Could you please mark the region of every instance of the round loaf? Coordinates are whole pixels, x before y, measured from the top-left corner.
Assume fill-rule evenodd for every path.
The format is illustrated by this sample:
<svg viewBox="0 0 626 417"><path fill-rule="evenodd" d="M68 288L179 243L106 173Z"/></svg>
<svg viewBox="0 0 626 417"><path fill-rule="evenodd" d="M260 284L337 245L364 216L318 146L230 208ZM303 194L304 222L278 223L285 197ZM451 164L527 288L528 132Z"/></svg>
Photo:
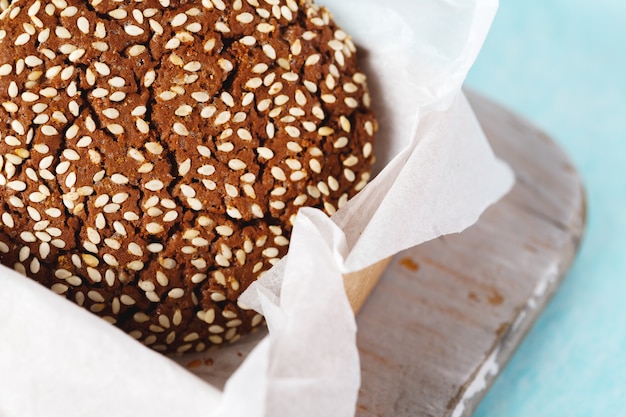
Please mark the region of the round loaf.
<svg viewBox="0 0 626 417"><path fill-rule="evenodd" d="M240 293L287 253L293 218L301 206L319 207L331 215L366 184L373 159L372 150L376 122L370 109L365 76L357 69L354 43L334 23L329 12L306 0L15 0L0 19L0 261L111 322L153 349L170 352L202 351L207 347L237 340L262 322L262 317L236 302Z"/></svg>

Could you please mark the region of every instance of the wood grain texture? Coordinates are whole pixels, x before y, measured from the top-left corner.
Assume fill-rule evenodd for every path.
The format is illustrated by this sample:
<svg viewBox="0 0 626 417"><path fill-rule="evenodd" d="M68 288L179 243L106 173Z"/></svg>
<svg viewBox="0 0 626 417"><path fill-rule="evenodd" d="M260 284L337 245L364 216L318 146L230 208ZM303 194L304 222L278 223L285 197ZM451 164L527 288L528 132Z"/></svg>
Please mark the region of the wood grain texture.
<svg viewBox="0 0 626 417"><path fill-rule="evenodd" d="M470 101L496 154L511 165L516 174L516 184L512 192L486 212L477 224L461 234L448 236L402 253L395 257L358 316L358 343L361 355L363 377L357 416L406 416L459 417L471 415L486 391L556 290L572 263L583 235L585 220L585 198L580 178L567 157L551 139L527 122L484 98L468 92Z"/></svg>

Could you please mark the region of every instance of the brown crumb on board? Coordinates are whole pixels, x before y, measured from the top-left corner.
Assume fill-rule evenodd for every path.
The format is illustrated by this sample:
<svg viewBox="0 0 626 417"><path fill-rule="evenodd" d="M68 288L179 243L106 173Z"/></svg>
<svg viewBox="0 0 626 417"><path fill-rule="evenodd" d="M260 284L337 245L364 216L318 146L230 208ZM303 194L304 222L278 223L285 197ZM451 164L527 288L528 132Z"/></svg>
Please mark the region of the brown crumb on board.
<svg viewBox="0 0 626 417"><path fill-rule="evenodd" d="M409 271L416 272L419 270L419 264L414 261L413 259L409 258L404 258L399 262L401 266L409 270Z"/></svg>
<svg viewBox="0 0 626 417"><path fill-rule="evenodd" d="M493 289L491 294L488 299L488 302L493 306L498 306L503 304L504 302L504 298L502 294L500 293L495 289Z"/></svg>
<svg viewBox="0 0 626 417"><path fill-rule="evenodd" d="M191 369L195 369L200 367L203 365L203 361L200 359L195 359L197 360L193 360L187 364L187 368Z"/></svg>

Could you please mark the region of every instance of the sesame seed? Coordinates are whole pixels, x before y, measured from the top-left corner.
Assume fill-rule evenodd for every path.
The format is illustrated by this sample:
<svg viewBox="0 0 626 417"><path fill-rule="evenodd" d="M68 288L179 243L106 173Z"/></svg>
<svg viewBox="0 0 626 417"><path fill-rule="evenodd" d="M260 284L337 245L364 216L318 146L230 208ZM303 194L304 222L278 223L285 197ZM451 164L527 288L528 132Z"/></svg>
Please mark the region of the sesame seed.
<svg viewBox="0 0 626 417"><path fill-rule="evenodd" d="M200 103L203 103L209 101L210 97L207 93L203 92L195 92L191 94L191 97L195 100Z"/></svg>
<svg viewBox="0 0 626 417"><path fill-rule="evenodd" d="M332 204L328 202L324 202L324 210L331 216L336 213L336 209Z"/></svg>
<svg viewBox="0 0 626 417"><path fill-rule="evenodd" d="M236 320L231 320L226 323L226 326L233 329L230 330L235 330L234 328L242 325L242 321L238 319L234 319ZM231 338L227 337L226 336L227 340Z"/></svg>
<svg viewBox="0 0 626 417"><path fill-rule="evenodd" d="M356 180L356 176L354 172L351 170L347 168L342 172L344 172L344 176L349 182L353 182Z"/></svg>
<svg viewBox="0 0 626 417"><path fill-rule="evenodd" d="M191 72L196 72L198 71L202 68L202 64L200 62L196 61L193 61L188 63L182 68L185 70Z"/></svg>
<svg viewBox="0 0 626 417"><path fill-rule="evenodd" d="M214 173L215 173L215 167L211 165L203 165L202 167L198 168L197 172L202 175L210 176L211 175Z"/></svg>
<svg viewBox="0 0 626 417"><path fill-rule="evenodd" d="M304 171L295 171L297 172L293 172L290 176L290 180L294 182L296 182L302 180L307 177L307 173Z"/></svg>
<svg viewBox="0 0 626 417"><path fill-rule="evenodd" d="M317 185L317 189L323 194L327 196L330 194L330 191L327 185L323 182L319 182Z"/></svg>
<svg viewBox="0 0 626 417"><path fill-rule="evenodd" d="M281 77L286 80L292 82L298 81L299 77L299 75L295 73L291 72L290 72L282 75Z"/></svg>
<svg viewBox="0 0 626 417"><path fill-rule="evenodd" d="M112 134L117 135L121 135L124 133L124 129L121 125L117 124L110 124L106 126L107 130L109 130Z"/></svg>
<svg viewBox="0 0 626 417"><path fill-rule="evenodd" d="M280 95L275 98L275 103L277 106L281 106L285 104L290 100L289 96L285 95Z"/></svg>
<svg viewBox="0 0 626 417"><path fill-rule="evenodd" d="M277 257L279 254L279 252L277 248L269 247L271 248L267 248L262 252L263 256L273 258Z"/></svg>
<svg viewBox="0 0 626 417"><path fill-rule="evenodd" d="M352 167L356 165L359 161L357 157L353 155L351 155L343 161L343 165L347 167Z"/></svg>
<svg viewBox="0 0 626 417"><path fill-rule="evenodd" d="M191 159L187 158L183 163L179 165L178 173L180 176L184 176L185 175L190 171L191 167Z"/></svg>
<svg viewBox="0 0 626 417"><path fill-rule="evenodd" d="M289 21L291 21L293 18L292 9L289 8L291 7L285 6L281 6L281 14ZM295 10L293 10L294 12L297 11L297 4Z"/></svg>
<svg viewBox="0 0 626 417"><path fill-rule="evenodd" d="M348 145L349 140L348 139L347 137L340 137L333 144L334 148L338 149L343 148Z"/></svg>
<svg viewBox="0 0 626 417"><path fill-rule="evenodd" d="M120 300L122 304L130 306L136 304L136 301L130 296L126 294L124 294L120 296Z"/></svg>
<svg viewBox="0 0 626 417"><path fill-rule="evenodd" d="M195 22L186 26L186 30L192 33L197 33L201 31L202 29L201 23Z"/></svg>
<svg viewBox="0 0 626 417"><path fill-rule="evenodd" d="M121 174L114 174L111 176L111 180L115 183L121 185L126 184L129 182L128 178Z"/></svg>
<svg viewBox="0 0 626 417"><path fill-rule="evenodd" d="M225 295L221 293L215 292L213 293L212 293L210 297L212 301L218 302L225 301L226 299Z"/></svg>
<svg viewBox="0 0 626 417"><path fill-rule="evenodd" d="M25 130L23 125L17 120L13 120L11 123L11 126L12 128L16 133L20 135L24 135L25 134Z"/></svg>
<svg viewBox="0 0 626 417"><path fill-rule="evenodd" d="M124 26L124 29L127 34L131 36L138 36L143 35L144 31L141 27L134 25L128 25Z"/></svg>
<svg viewBox="0 0 626 417"><path fill-rule="evenodd" d="M285 162L290 169L293 170L298 170L302 168L302 164L298 160L294 159L289 159L285 160Z"/></svg>
<svg viewBox="0 0 626 417"><path fill-rule="evenodd" d="M136 260L137 261L133 261L127 264L126 267L131 270L138 271L142 270L144 267L144 263L140 261Z"/></svg>
<svg viewBox="0 0 626 417"><path fill-rule="evenodd" d="M286 206L284 202L280 201L274 201L270 202L270 207L273 208L277 210L283 210L285 207Z"/></svg>
<svg viewBox="0 0 626 417"><path fill-rule="evenodd" d="M166 269L170 269L169 270L176 268L177 264L175 260L170 258L166 258L164 259L160 259L159 261L161 265L162 266Z"/></svg>
<svg viewBox="0 0 626 417"><path fill-rule="evenodd" d="M182 13L178 13L170 22L171 26L173 27L177 27L181 26L186 23L188 18L186 14Z"/></svg>
<svg viewBox="0 0 626 417"><path fill-rule="evenodd" d="M175 211L168 211L163 217L163 221L166 222L171 222L177 219L178 217L178 213Z"/></svg>
<svg viewBox="0 0 626 417"><path fill-rule="evenodd" d="M117 109L111 108L106 108L108 109L104 109L102 112L104 116L110 119L117 119L120 115L119 111Z"/></svg>
<svg viewBox="0 0 626 417"><path fill-rule="evenodd" d="M82 283L82 279L76 276L69 276L65 281L69 284L73 286L80 286ZM77 298L78 300L78 295Z"/></svg>
<svg viewBox="0 0 626 417"><path fill-rule="evenodd" d="M322 55L316 54L312 55L310 55L305 61L305 66L311 66L315 65L320 62L321 56Z"/></svg>
<svg viewBox="0 0 626 417"><path fill-rule="evenodd" d="M279 93L283 88L283 84L279 82L277 82L273 84L269 90L269 94L271 95L275 95ZM273 73L269 76L273 77ZM271 81L267 83L268 84L272 83L271 82Z"/></svg>
<svg viewBox="0 0 626 417"><path fill-rule="evenodd" d="M187 105L180 105L175 112L176 115L182 117L190 115L192 113L193 109L191 106Z"/></svg>
<svg viewBox="0 0 626 417"><path fill-rule="evenodd" d="M224 33L228 33L231 31L229 27L223 22L220 21L215 24L215 30L218 30L216 31Z"/></svg>
<svg viewBox="0 0 626 417"><path fill-rule="evenodd" d="M109 94L108 90L101 88L97 88L92 91L92 96L96 98L101 98L105 97Z"/></svg>
<svg viewBox="0 0 626 417"><path fill-rule="evenodd" d="M33 243L37 241L37 239L33 233L29 232L22 232L20 235L20 237L24 242L29 243Z"/></svg>
<svg viewBox="0 0 626 417"><path fill-rule="evenodd" d="M331 190L336 191L339 189L339 183L334 177L330 176L328 178L328 184Z"/></svg>
<svg viewBox="0 0 626 417"><path fill-rule="evenodd" d="M112 101L117 102L123 101L126 97L126 93L124 93L120 91L116 91L115 93L111 94L112 95L108 98Z"/></svg>
<svg viewBox="0 0 626 417"><path fill-rule="evenodd" d="M333 39L328 42L328 46L332 49L336 51L340 51L343 50L344 46L343 42L337 39Z"/></svg>
<svg viewBox="0 0 626 417"><path fill-rule="evenodd" d="M6 184L12 190L20 192L26 190L27 187L25 182L20 181L12 181Z"/></svg>
<svg viewBox="0 0 626 417"><path fill-rule="evenodd" d="M260 87L263 83L262 79L258 77L254 78L252 78L247 81L246 83L246 87L251 89L255 89Z"/></svg>
<svg viewBox="0 0 626 417"><path fill-rule="evenodd" d="M333 134L334 132L334 130L332 128L328 127L321 127L320 129L319 127L318 134L321 136L329 136Z"/></svg>
<svg viewBox="0 0 626 417"><path fill-rule="evenodd" d="M152 217L157 217L162 215L163 213L164 212L160 209L156 207L150 207L147 212L148 215Z"/></svg>
<svg viewBox="0 0 626 417"><path fill-rule="evenodd" d="M111 72L109 66L104 63L98 62L94 63L94 65L97 72L101 75L106 76L110 75Z"/></svg>
<svg viewBox="0 0 626 417"><path fill-rule="evenodd" d="M71 188L75 185L77 178L75 173L73 172L71 172L66 178L65 183L66 187Z"/></svg>
<svg viewBox="0 0 626 417"><path fill-rule="evenodd" d="M95 245L99 244L101 240L100 238L100 234L97 230L90 227L88 227L87 230L87 237L91 243Z"/></svg>
<svg viewBox="0 0 626 417"><path fill-rule="evenodd" d="M263 320L263 318L260 314L256 314L253 318L251 322L252 327L256 327L260 325Z"/></svg>
<svg viewBox="0 0 626 417"><path fill-rule="evenodd" d="M40 65L44 62L39 58L35 56L31 55L29 56L27 56L24 60L25 64L30 67L35 67Z"/></svg>
<svg viewBox="0 0 626 417"><path fill-rule="evenodd" d="M259 32L267 34L275 30L275 26L264 22L259 24L258 24L256 28Z"/></svg>
<svg viewBox="0 0 626 417"><path fill-rule="evenodd" d="M288 149L292 152L302 152L302 145L301 147L298 143L291 141L289 142L287 142L287 149Z"/></svg>
<svg viewBox="0 0 626 417"><path fill-rule="evenodd" d="M357 108L358 106L358 101L351 97L347 97L344 99L344 103L350 108Z"/></svg>
<svg viewBox="0 0 626 417"><path fill-rule="evenodd" d="M153 282L149 281L139 281L138 284L139 288L146 292L150 291L154 291L156 288L155 284Z"/></svg>
<svg viewBox="0 0 626 417"><path fill-rule="evenodd" d="M105 300L103 296L101 294L94 290L90 290L87 295L91 300L96 302L103 303Z"/></svg>
<svg viewBox="0 0 626 417"><path fill-rule="evenodd" d="M12 64L2 64L4 65L0 66L0 76L4 76L8 75L12 72L13 68L11 65Z"/></svg>
<svg viewBox="0 0 626 417"><path fill-rule="evenodd" d="M330 94L323 94L321 97L322 101L323 101L326 103L331 104L336 103L337 99L334 95Z"/></svg>
<svg viewBox="0 0 626 417"><path fill-rule="evenodd" d="M68 286L63 284L57 283L58 284L54 284L51 286L51 290L57 294L61 295L65 293L69 290L69 287Z"/></svg>
<svg viewBox="0 0 626 417"><path fill-rule="evenodd" d="M126 82L124 78L117 76L110 79L108 82L109 85L116 88L121 88L125 86Z"/></svg>
<svg viewBox="0 0 626 417"><path fill-rule="evenodd" d="M177 37L173 37L175 38L171 38L165 45L165 49L167 49L172 50L178 48L181 44L181 40Z"/></svg>
<svg viewBox="0 0 626 417"><path fill-rule="evenodd" d="M243 170L247 167L246 163L241 160L237 159L230 159L228 163L229 168L235 171Z"/></svg>
<svg viewBox="0 0 626 417"><path fill-rule="evenodd" d="M262 48L263 51L267 57L273 60L275 60L277 56L275 49L269 44L265 44Z"/></svg>
<svg viewBox="0 0 626 417"><path fill-rule="evenodd" d="M203 205L201 201L195 198L189 198L188 197L187 202L192 210L199 211L203 209Z"/></svg>
<svg viewBox="0 0 626 417"><path fill-rule="evenodd" d="M216 334L222 333L226 330L224 328L218 325L213 325L209 327L209 332ZM211 297L213 300L213 293ZM216 293L214 294L218 294L220 293ZM215 299L212 301L216 301ZM218 298L220 297L215 297Z"/></svg>
<svg viewBox="0 0 626 417"><path fill-rule="evenodd" d="M316 84L313 82L306 80L304 80L303 83L308 91L311 93L316 93L318 89L317 84Z"/></svg>
<svg viewBox="0 0 626 417"><path fill-rule="evenodd" d="M293 126L287 126L286 125L285 130L289 136L293 138L297 138L300 137L300 133L301 134L299 129Z"/></svg>
<svg viewBox="0 0 626 417"><path fill-rule="evenodd" d="M86 53L85 49L80 48L73 51L69 54L68 59L71 62L75 62L82 58L85 53Z"/></svg>
<svg viewBox="0 0 626 417"><path fill-rule="evenodd" d="M271 173L274 178L280 181L286 181L286 176L284 172L280 167L275 166L271 168Z"/></svg>
<svg viewBox="0 0 626 417"><path fill-rule="evenodd" d="M162 181L158 180L151 180L145 184L145 188L146 188L151 191L158 191L164 188L164 185Z"/></svg>
<svg viewBox="0 0 626 417"><path fill-rule="evenodd" d="M231 116L231 113L228 111L224 111L224 112L219 113L214 123L216 125L222 125L226 123L230 120Z"/></svg>
<svg viewBox="0 0 626 417"><path fill-rule="evenodd" d="M247 46L252 46L256 44L257 40L252 36L244 36L244 37L240 39L240 43Z"/></svg>
<svg viewBox="0 0 626 417"><path fill-rule="evenodd" d="M55 28L55 32L56 36L62 39L70 39L72 36L69 30L66 28L62 26L58 26Z"/></svg>
<svg viewBox="0 0 626 417"><path fill-rule="evenodd" d="M164 227L161 225L157 223L151 222L153 223L148 223L146 226L146 230L151 234L158 234L163 232L164 231Z"/></svg>
<svg viewBox="0 0 626 417"><path fill-rule="evenodd" d="M373 125L371 121L367 121L364 125L366 132L369 136L373 136L374 132L374 129ZM371 147L371 144L370 145Z"/></svg>
<svg viewBox="0 0 626 417"><path fill-rule="evenodd" d="M204 247L209 245L210 243L209 241L203 238L201 238L197 237L197 238L192 239L192 245L199 247Z"/></svg>
<svg viewBox="0 0 626 417"><path fill-rule="evenodd" d="M19 92L17 85L15 82L16 81L11 81L8 88L8 93L11 98L14 98L18 96Z"/></svg>
<svg viewBox="0 0 626 417"><path fill-rule="evenodd" d="M90 25L88 20L83 16L82 16L77 19L77 26L82 33L87 34L89 33L89 29Z"/></svg>
<svg viewBox="0 0 626 417"><path fill-rule="evenodd" d="M185 126L181 123L177 123L179 122L173 124L173 131L177 134L181 136L188 136L189 134L189 132Z"/></svg>
<svg viewBox="0 0 626 417"><path fill-rule="evenodd" d="M30 35L27 33L21 33L16 39L14 43L17 46L26 45L24 44L28 43L30 39Z"/></svg>
<svg viewBox="0 0 626 417"><path fill-rule="evenodd" d="M228 216L234 219L239 219L243 218L243 217L240 211L236 208L232 207L228 207L226 211Z"/></svg>

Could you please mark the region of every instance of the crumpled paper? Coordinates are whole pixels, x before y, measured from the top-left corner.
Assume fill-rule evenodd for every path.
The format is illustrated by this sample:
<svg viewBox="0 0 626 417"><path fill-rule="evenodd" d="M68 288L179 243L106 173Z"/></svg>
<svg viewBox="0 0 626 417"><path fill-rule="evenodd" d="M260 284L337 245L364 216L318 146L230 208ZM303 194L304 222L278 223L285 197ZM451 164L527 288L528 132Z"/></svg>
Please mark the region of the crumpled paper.
<svg viewBox="0 0 626 417"><path fill-rule="evenodd" d="M120 331L33 282L5 268L0 268L0 416L187 416L352 416L355 412L360 379L355 320L343 288L342 274L359 270L400 251L445 234L459 232L476 222L481 213L509 190L514 178L506 165L495 158L460 88L482 45L498 5L496 0L324 0L340 25L355 38L368 77L381 127L376 152L379 172L375 179L331 219L315 209L302 209L296 220L288 256L245 292L241 300L265 314L270 334L254 336L246 343L206 354L215 364L196 376L170 359L148 350ZM247 352L242 364L230 375L239 363L242 350ZM178 361L187 364L190 356Z"/></svg>

